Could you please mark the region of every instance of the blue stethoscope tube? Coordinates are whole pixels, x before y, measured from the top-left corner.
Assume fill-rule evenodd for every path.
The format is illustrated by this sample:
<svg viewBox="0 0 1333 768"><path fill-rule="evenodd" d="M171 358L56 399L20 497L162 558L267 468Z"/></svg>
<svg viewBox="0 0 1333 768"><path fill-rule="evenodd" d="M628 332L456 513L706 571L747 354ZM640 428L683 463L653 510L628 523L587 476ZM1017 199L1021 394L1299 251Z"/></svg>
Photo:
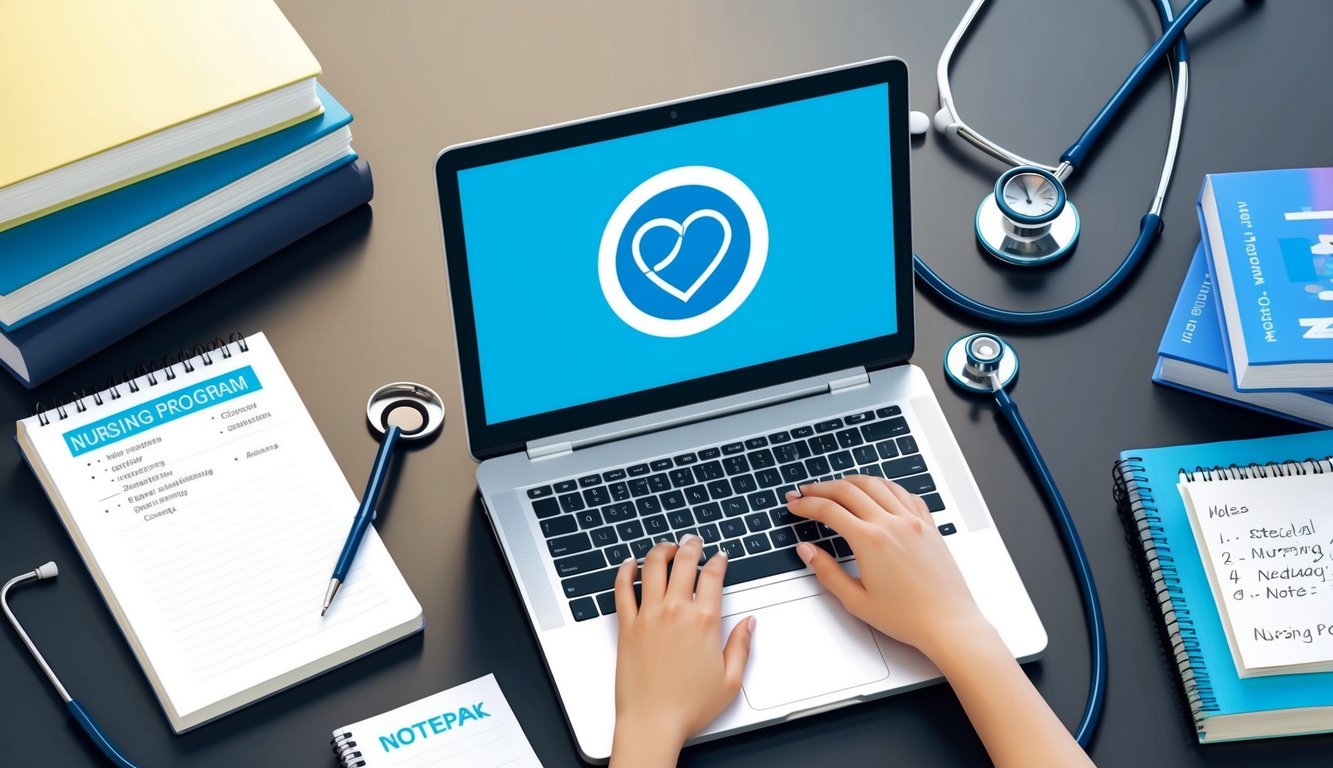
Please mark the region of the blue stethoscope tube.
<svg viewBox="0 0 1333 768"><path fill-rule="evenodd" d="M1142 57L1119 88L1107 102L1080 136L1061 156L1062 163L1068 164L1070 171L1082 165L1097 141L1116 114L1120 111L1169 47L1173 47L1181 80L1177 85L1179 102L1173 111L1172 140L1164 166L1158 192L1149 211L1141 219L1138 236L1130 250L1113 273L1093 290L1076 300L1051 309L1031 311L1010 310L985 303L966 295L951 285L925 263L919 255L914 254L914 269L921 282L947 303L966 314L991 323L1031 327L1051 324L1067 320L1092 310L1115 293L1148 253L1159 237L1163 227L1160 211L1174 165L1175 149L1188 91L1186 75L1190 54L1183 30L1211 0L1193 0L1176 18L1169 0L1156 0L1154 5L1163 26L1163 33Z"/></svg>

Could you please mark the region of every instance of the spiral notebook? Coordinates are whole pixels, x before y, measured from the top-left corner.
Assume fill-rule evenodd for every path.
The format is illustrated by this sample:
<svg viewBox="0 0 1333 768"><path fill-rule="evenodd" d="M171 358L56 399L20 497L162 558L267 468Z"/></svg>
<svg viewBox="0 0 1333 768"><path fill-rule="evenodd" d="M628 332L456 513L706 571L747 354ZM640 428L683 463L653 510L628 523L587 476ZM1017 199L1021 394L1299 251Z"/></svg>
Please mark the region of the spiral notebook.
<svg viewBox="0 0 1333 768"><path fill-rule="evenodd" d="M1146 591L1167 647L1167 657L1176 671L1200 742L1210 742L1333 731L1333 671L1290 671L1322 668L1309 654L1322 655L1329 646L1307 651L1303 639L1307 628L1316 639L1321 621L1333 625L1333 612L1320 607L1327 598L1323 581L1305 571L1328 562L1333 532L1328 511L1327 478L1333 477L1333 430L1279 437L1123 452L1115 468L1115 497L1144 577ZM1234 655L1229 635L1236 629L1247 632L1251 641L1266 634L1272 639L1258 644L1267 654L1254 657L1258 676ZM1218 546L1199 545L1186 500L1205 517L1199 534L1214 537ZM1324 504L1310 503L1311 495L1323 492ZM1261 583L1256 571L1261 568L1271 572ZM1209 575L1210 566L1218 577L1215 583ZM1233 592L1244 589L1238 601Z"/></svg>
<svg viewBox="0 0 1333 768"><path fill-rule="evenodd" d="M421 630L423 611L374 530L369 531L338 601L323 619L319 611L328 580L357 507L357 500L266 338L260 334L197 347L154 370L143 371L109 388L47 409L17 423L17 442L52 503L142 667L173 728L183 732Z"/></svg>

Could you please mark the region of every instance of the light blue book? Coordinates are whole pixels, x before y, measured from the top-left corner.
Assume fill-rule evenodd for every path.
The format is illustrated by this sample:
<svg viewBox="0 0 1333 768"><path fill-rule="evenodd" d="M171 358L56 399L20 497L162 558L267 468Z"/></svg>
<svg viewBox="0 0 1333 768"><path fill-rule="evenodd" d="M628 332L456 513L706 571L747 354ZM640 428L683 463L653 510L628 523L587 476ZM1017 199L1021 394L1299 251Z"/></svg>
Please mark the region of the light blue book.
<svg viewBox="0 0 1333 768"><path fill-rule="evenodd" d="M1221 325L1215 306L1215 294L1202 244L1196 250L1159 347L1158 359L1152 379L1157 383L1185 390L1314 426L1333 427L1333 391L1293 391L1237 392L1228 367Z"/></svg>
<svg viewBox="0 0 1333 768"><path fill-rule="evenodd" d="M351 115L321 87L317 89L325 113L281 131L59 211L0 234L0 329L10 332L201 237L340 166L353 161L350 129Z"/></svg>
<svg viewBox="0 0 1333 768"><path fill-rule="evenodd" d="M1285 473L1333 472L1333 430L1286 436L1188 446L1123 451L1115 471L1115 496L1145 578L1149 598L1169 648L1168 658L1174 663L1201 743L1333 731L1333 672L1308 673L1241 678L1237 672L1222 623L1177 484L1183 477L1201 479Z"/></svg>
<svg viewBox="0 0 1333 768"><path fill-rule="evenodd" d="M1207 175L1198 203L1210 273L1215 279L1227 354L1236 390L1270 390L1333 389L1333 168L1276 170Z"/></svg>

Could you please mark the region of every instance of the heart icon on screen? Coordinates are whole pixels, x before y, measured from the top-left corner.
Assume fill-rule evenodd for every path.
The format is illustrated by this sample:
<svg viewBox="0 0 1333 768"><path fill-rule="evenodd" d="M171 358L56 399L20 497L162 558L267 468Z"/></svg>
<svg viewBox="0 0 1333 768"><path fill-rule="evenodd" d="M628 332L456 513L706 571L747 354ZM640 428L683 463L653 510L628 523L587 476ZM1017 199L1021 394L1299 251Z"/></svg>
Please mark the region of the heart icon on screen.
<svg viewBox="0 0 1333 768"><path fill-rule="evenodd" d="M680 222L666 218L654 218L644 223L637 231L632 239L631 250L635 263L647 278L660 289L682 302L688 302L707 281L723 260L731 243L732 235L731 226L725 217L716 210L702 209L691 214ZM662 274L679 256L687 234L692 224L703 219L711 219L719 223L722 230L721 241L714 255L710 258L690 284L683 288L668 281ZM677 233L676 241L670 251L654 265L649 266L641 254L641 241L649 231L663 226ZM677 275L677 279L688 278L688 275Z"/></svg>

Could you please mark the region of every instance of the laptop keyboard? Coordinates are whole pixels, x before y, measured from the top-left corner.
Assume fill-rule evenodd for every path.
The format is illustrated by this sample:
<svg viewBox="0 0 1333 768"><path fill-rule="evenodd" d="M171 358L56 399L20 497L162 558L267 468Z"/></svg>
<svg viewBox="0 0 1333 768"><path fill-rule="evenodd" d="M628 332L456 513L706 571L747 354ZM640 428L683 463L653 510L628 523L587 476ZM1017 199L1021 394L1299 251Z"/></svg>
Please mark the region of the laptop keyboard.
<svg viewBox="0 0 1333 768"><path fill-rule="evenodd" d="M857 473L889 478L922 497L932 514L946 508L898 405L788 428L782 431L530 488L526 491L576 622L615 613L613 585L619 564L629 557L642 559L657 541L675 541L692 532L703 540L705 558L724 550L729 560L724 584L729 586L806 567L793 550L799 542L811 542L841 561L853 557L848 543L827 526L795 516L785 507L785 495L801 483L830 480ZM942 535L957 532L952 522L939 526Z"/></svg>

